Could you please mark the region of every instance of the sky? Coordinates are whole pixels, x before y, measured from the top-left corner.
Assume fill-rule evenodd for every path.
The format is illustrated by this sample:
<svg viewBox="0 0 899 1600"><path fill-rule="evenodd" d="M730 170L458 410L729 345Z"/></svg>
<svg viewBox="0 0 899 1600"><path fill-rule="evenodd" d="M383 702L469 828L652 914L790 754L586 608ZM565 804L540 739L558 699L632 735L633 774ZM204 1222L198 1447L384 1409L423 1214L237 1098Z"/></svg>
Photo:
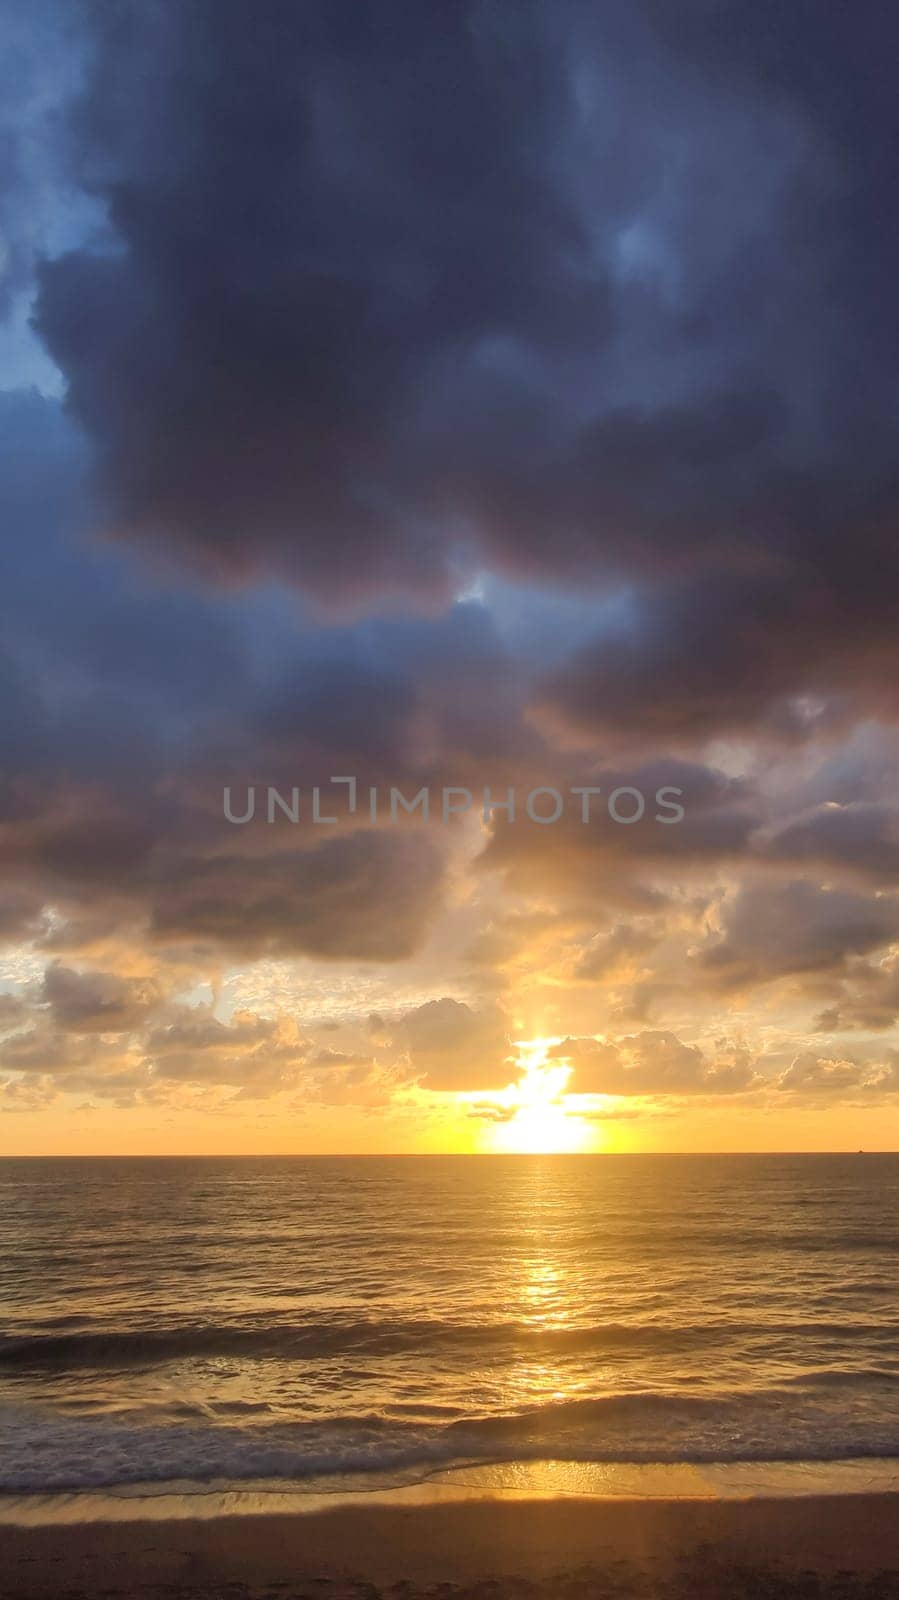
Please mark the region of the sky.
<svg viewBox="0 0 899 1600"><path fill-rule="evenodd" d="M0 136L0 1153L787 1150L882 1149L899 1145L899 575L896 370L899 321L897 21L878 3L752 0L555 0L554 5L290 0L2 4Z"/></svg>

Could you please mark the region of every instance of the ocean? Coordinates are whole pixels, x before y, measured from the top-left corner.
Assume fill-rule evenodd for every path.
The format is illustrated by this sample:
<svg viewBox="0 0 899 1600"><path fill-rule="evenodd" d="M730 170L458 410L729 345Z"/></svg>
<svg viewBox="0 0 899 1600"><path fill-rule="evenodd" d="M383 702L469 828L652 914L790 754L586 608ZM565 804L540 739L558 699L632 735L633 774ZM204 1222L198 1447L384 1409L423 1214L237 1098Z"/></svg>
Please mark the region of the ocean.
<svg viewBox="0 0 899 1600"><path fill-rule="evenodd" d="M842 1155L32 1159L0 1160L0 1493L222 1484L418 1483L439 1468L490 1462L820 1462L899 1457L899 1155Z"/></svg>

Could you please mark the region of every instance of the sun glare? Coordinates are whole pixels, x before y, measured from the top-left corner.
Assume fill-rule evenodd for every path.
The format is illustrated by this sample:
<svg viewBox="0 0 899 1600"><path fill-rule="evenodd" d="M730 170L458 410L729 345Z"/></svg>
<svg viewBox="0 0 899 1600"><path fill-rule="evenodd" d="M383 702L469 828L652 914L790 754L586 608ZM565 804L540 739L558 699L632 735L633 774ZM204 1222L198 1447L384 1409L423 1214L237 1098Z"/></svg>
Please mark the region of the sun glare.
<svg viewBox="0 0 899 1600"><path fill-rule="evenodd" d="M547 1062L547 1050L552 1040L537 1039L518 1043L525 1070L522 1077L506 1094L510 1113L509 1119L494 1126L491 1137L492 1147L499 1151L524 1154L546 1154L572 1152L583 1148L589 1140L589 1130L581 1118L566 1110L562 1099L569 1074L568 1067Z"/></svg>

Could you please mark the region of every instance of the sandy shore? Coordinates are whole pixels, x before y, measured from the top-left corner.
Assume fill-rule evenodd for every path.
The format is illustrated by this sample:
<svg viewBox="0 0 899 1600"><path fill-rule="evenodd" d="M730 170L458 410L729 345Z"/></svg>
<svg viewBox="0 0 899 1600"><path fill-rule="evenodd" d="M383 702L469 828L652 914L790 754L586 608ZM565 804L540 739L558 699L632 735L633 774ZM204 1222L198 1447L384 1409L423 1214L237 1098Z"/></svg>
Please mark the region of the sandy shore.
<svg viewBox="0 0 899 1600"><path fill-rule="evenodd" d="M0 1592L6 1600L111 1600L115 1597L257 1600L420 1600L619 1600L664 1596L668 1600L724 1600L866 1596L866 1600L899 1598L899 1494L859 1494L787 1499L718 1500L488 1499L430 1506L353 1505L311 1514L0 1528Z"/></svg>

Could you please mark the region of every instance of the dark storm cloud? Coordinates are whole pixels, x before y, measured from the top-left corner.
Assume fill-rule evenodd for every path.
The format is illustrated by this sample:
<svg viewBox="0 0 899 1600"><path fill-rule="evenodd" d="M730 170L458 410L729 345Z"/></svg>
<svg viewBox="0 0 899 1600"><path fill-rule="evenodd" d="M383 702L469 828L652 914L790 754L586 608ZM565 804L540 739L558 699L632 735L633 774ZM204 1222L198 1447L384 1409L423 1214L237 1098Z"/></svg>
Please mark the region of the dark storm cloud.
<svg viewBox="0 0 899 1600"><path fill-rule="evenodd" d="M787 883L745 883L724 910L722 932L695 955L697 970L716 983L737 989L791 975L841 973L851 958L878 950L899 937L899 900L892 896L866 895L800 880Z"/></svg>
<svg viewBox="0 0 899 1600"><path fill-rule="evenodd" d="M681 743L704 739L721 730L799 740L841 725L865 706L893 717L898 705L892 668L895 632L893 557L866 543L861 529L851 531L859 540L858 559L871 562L853 592L836 567L829 575L810 557L797 567L787 563L775 576L713 572L679 580L644 597L630 623L605 632L544 681L538 700L565 721L594 734L612 732ZM849 539L849 527L842 531L841 544Z"/></svg>
<svg viewBox="0 0 899 1600"><path fill-rule="evenodd" d="M725 6L638 4L519 6L319 3L128 0L71 11L93 65L66 132L68 167L108 219L68 251L47 242L35 323L69 385L69 416L38 395L0 395L1 728L6 772L0 784L0 932L70 958L107 940L150 938L152 950L396 962L421 947L441 901L445 842L424 831L226 829L220 815L222 783L311 784L343 771L377 783L489 786L682 786L687 814L682 825L495 825L480 862L540 904L473 949L487 967L513 961L528 914L566 925L565 975L581 986L614 976L699 916L698 887L757 858L691 973L703 987L741 987L796 973L840 1027L883 1026L896 1014L893 969L865 964L899 929L891 898L853 892L896 879L889 758L863 801L854 760L772 806L691 749L715 733L834 740L854 717L894 715L897 569L893 383L899 229L889 204L898 108L887 87L893 21L873 9ZM402 1033L428 1087L504 1083L503 1018L448 1001ZM80 1035L135 1001L131 990L55 973L47 994L73 1062ZM487 605L449 597L502 591L513 613L527 579L531 611L501 633ZM662 969L634 985L634 1013L666 983ZM652 936L618 921L620 907L653 913ZM318 601L377 613L340 627ZM649 760L673 747L696 759Z"/></svg>
<svg viewBox="0 0 899 1600"><path fill-rule="evenodd" d="M443 761L464 753L466 772L495 727L494 747L526 745L508 712L513 674L484 613L462 606L432 624L369 624L357 631L287 624L264 597L237 610L228 597L183 593L138 571L132 559L89 540L90 510L83 488L83 451L54 403L33 394L0 394L0 513L7 538L0 542L4 604L0 667L3 772L0 781L0 858L5 882L0 908L0 937L36 937L45 949L72 949L121 932L154 926L165 940L200 938L219 946L398 960L425 931L435 907L441 869L439 854L425 839L341 835L320 854L321 830L291 837L268 835L253 839L257 853L281 851L279 863L239 857L247 842L220 818L223 781L322 782L339 769L402 782L415 758L410 728L420 724ZM467 715L452 683L488 673L498 685L497 708ZM307 910L290 905L293 894L308 894ZM60 914L52 924L40 913L50 904Z"/></svg>
<svg viewBox="0 0 899 1600"><path fill-rule="evenodd" d="M211 571L239 575L267 565L312 587L358 593L377 581L400 592L442 592L448 573L445 530L427 526L421 486L409 454L409 431L440 363L468 357L479 341L534 326L551 346L572 344L604 294L578 266L584 235L550 178L543 144L561 75L531 36L505 44L499 30L460 6L435 21L417 6L302 6L272 0L249 21L245 6L203 2L185 10L154 5L92 11L97 47L96 78L78 116L77 138L85 176L107 198L116 249L103 258L76 251L45 268L39 326L70 380L73 408L95 437L118 517L140 534L171 541ZM523 149L521 111L526 105L531 129Z"/></svg>
<svg viewBox="0 0 899 1600"><path fill-rule="evenodd" d="M441 883L441 858L426 837L354 832L312 846L267 856L228 856L173 860L168 877L161 871L150 891L151 931L158 938L208 940L248 954L303 953L329 959L396 961L413 953L436 911Z"/></svg>
<svg viewBox="0 0 899 1600"><path fill-rule="evenodd" d="M364 783L471 784L488 781L491 768L496 781L513 782L539 760L550 761L545 742L525 721L526 687L520 664L501 643L489 612L479 604L459 603L440 617L426 621L399 617L357 624L354 628L306 629L302 644L293 643L286 657L266 678L237 732L244 766L252 747L271 776L352 772Z"/></svg>
<svg viewBox="0 0 899 1600"><path fill-rule="evenodd" d="M508 886L516 890L559 889L651 909L653 897L660 894L653 882L700 868L707 873L713 866L742 858L763 814L762 803L749 784L695 762L673 760L635 766L631 771L602 769L586 775L573 765L567 778L570 784L590 784L600 791L589 800L588 822L583 820L583 800L572 798L556 825L544 827L522 815L513 826L498 820L479 860L483 869L503 871ZM636 788L645 798L644 815L632 824L615 823L608 813L609 798L620 786ZM676 823L657 822L656 815L669 816L655 803L655 795L668 785L681 791L679 801L686 815ZM619 804L624 815L633 802L624 797Z"/></svg>
<svg viewBox="0 0 899 1600"><path fill-rule="evenodd" d="M796 818L773 833L763 844L762 852L775 862L805 862L859 874L881 883L895 883L899 878L899 815L892 806L859 801L843 805L828 803Z"/></svg>
<svg viewBox="0 0 899 1600"><path fill-rule="evenodd" d="M177 595L166 585L138 590L133 561L85 542L81 455L52 402L9 395L3 399L3 502L14 538L0 548L8 589L4 764L0 858L5 880L0 911L3 938L32 938L43 952L72 954L115 936L141 939L150 929L157 949L199 947L218 954L271 952L369 960L399 960L424 939L439 904L444 837L339 832L326 851L325 829L228 829L221 820L221 783L249 781L305 784L342 770L414 793L421 783L463 782L501 794L506 785L600 783L605 798L618 783L635 783L650 797L662 783L682 788L687 817L675 827L613 825L594 799L595 821L583 826L576 801L559 825L544 830L520 815L514 828L496 824L482 863L502 870L510 887L564 896L592 933L614 905L663 909L662 889L684 873L708 872L758 847L779 870L815 866L803 829L827 830L827 864L870 874L889 866L887 807L851 822L851 806L784 822L756 846L765 809L751 786L695 762L662 760L621 770L585 771L582 753L557 751L523 719L528 666L504 647L484 606L461 603L439 618L371 619L343 628L276 619L255 596L245 596L238 616L228 596ZM585 954L584 981L611 955L600 942ZM502 964L495 947L481 959Z"/></svg>
<svg viewBox="0 0 899 1600"><path fill-rule="evenodd" d="M155 579L125 552L118 553L96 539L92 521L96 509L86 493L86 450L58 403L27 391L4 391L0 393L0 581L3 603L0 631L0 719L6 780L21 809L37 784L114 781L116 788L145 788L149 776L182 754L188 726L195 741L204 723L227 710L238 717L249 692L249 662L245 634L232 609L200 594L185 593ZM27 794L20 778L31 775Z"/></svg>
<svg viewBox="0 0 899 1600"><path fill-rule="evenodd" d="M631 5L492 8L472 2L431 14L421 6L266 3L249 22L243 4L202 0L189 7L135 4L87 9L95 69L71 127L71 161L108 210L108 239L45 263L37 325L70 384L70 406L92 439L112 526L226 580L271 571L321 595L349 599L445 596L470 561L572 582L636 581L632 627L620 638L602 636L544 689L559 713L589 727L662 727L685 739L736 723L802 734L807 716L794 697L854 692L896 711L883 686L895 623L897 490L891 427L899 232L890 204L899 112L888 69L897 29L882 7L683 6Z"/></svg>
<svg viewBox="0 0 899 1600"><path fill-rule="evenodd" d="M172 836L158 837L134 828L129 819L86 817L75 824L38 838L30 850L26 839L13 836L7 869L24 879L22 890L8 897L8 927L1 930L9 941L29 935L47 949L66 949L116 935L148 937L158 945L193 944L196 948L247 956L304 954L329 959L396 961L410 955L423 940L440 903L444 858L434 842L424 835L355 831L285 846L266 835L269 853L213 853L214 837L209 818L200 818L203 838L192 837L184 818L175 813ZM57 926L40 920L41 907L52 906Z"/></svg>
<svg viewBox="0 0 899 1600"><path fill-rule="evenodd" d="M0 393L0 519L8 536L0 545L0 576L5 604L0 652L0 718L8 786L0 792L0 810L21 813L29 797L19 780L26 770L45 787L62 773L68 786L78 779L141 790L161 772L217 759L231 763L225 781L255 770L296 781L301 766L325 778L330 761L374 780L420 775L420 781L437 781L441 764L455 763L449 781L464 781L488 755L514 780L514 766L532 758L543 742L521 721L526 695L520 665L501 641L485 607L463 602L433 620L393 617L340 628L313 621L264 592L240 598L179 590L161 574L91 536L92 507L84 488L84 451L56 403L32 393Z"/></svg>

